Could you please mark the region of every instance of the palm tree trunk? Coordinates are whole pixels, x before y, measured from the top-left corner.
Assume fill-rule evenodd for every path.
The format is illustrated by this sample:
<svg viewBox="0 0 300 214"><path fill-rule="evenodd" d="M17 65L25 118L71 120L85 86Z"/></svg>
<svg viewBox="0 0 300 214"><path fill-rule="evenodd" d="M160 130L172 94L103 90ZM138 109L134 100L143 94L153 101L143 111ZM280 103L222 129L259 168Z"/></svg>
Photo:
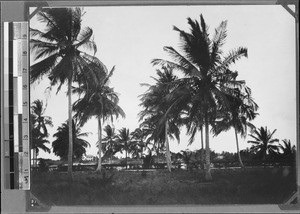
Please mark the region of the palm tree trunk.
<svg viewBox="0 0 300 214"><path fill-rule="evenodd" d="M204 153L204 147L203 132L203 127L202 125L200 129L201 139L201 169L204 169L204 164L205 160Z"/></svg>
<svg viewBox="0 0 300 214"><path fill-rule="evenodd" d="M99 152L98 157L99 157L98 160L98 166L96 170L96 171L101 172L101 167L102 163L101 159L102 143L102 133L101 118L102 117L98 116L98 130L99 128L98 133L98 154Z"/></svg>
<svg viewBox="0 0 300 214"><path fill-rule="evenodd" d="M33 151L33 164L36 170L37 164L37 155L36 148L34 148Z"/></svg>
<svg viewBox="0 0 300 214"><path fill-rule="evenodd" d="M68 174L70 178L72 178L72 174L73 156L73 138L72 115L72 104L71 93L72 81L72 76L71 74L68 80L68 116L69 136L69 142L68 159Z"/></svg>
<svg viewBox="0 0 300 214"><path fill-rule="evenodd" d="M244 167L240 154L239 145L238 141L238 137L236 129L235 130L236 143L237 149L237 153L239 161L241 167L244 168Z"/></svg>
<svg viewBox="0 0 300 214"><path fill-rule="evenodd" d="M128 168L127 157L128 156L127 152L128 148L127 147L127 143L126 145L126 152L125 150L126 156L126 170Z"/></svg>
<svg viewBox="0 0 300 214"><path fill-rule="evenodd" d="M169 146L168 135L167 131L168 129L168 121L166 121L165 124L165 135L166 151L166 159L168 171L171 172L171 159Z"/></svg>
<svg viewBox="0 0 300 214"><path fill-rule="evenodd" d="M209 130L208 117L206 113L205 118L205 134L206 148L205 147L206 154L206 164L205 171L206 169L205 176L206 181L211 181L212 179L211 171L210 166L210 155L209 138Z"/></svg>

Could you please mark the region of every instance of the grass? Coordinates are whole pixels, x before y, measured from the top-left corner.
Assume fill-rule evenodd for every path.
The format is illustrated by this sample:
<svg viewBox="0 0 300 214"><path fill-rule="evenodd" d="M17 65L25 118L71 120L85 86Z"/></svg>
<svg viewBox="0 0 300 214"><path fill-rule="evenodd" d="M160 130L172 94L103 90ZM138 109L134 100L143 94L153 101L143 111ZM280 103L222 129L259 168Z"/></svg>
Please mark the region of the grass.
<svg viewBox="0 0 300 214"><path fill-rule="evenodd" d="M213 182L204 182L204 172L200 171L194 171L190 172L183 170L174 170L171 174L164 170L159 170L147 172L137 171L112 171L108 170L101 173L89 172L75 172L74 177L72 182L69 181L66 173L50 172L32 174L32 193L36 195L40 200L51 205L148 205L203 204L277 204L284 203L296 188L296 176L295 169L291 168L247 168L245 169L218 169L212 170Z"/></svg>

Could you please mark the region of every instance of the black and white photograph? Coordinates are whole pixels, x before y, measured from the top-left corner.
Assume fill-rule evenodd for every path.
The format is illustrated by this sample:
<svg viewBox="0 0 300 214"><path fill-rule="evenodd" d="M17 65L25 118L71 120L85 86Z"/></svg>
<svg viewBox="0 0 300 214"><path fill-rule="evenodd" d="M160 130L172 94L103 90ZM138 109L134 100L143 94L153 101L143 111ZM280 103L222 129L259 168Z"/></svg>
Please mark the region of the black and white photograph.
<svg viewBox="0 0 300 214"><path fill-rule="evenodd" d="M294 5L288 6L289 10L279 5L150 5L140 6L129 5L125 6L106 6L30 7L30 14L34 14L29 21L30 85L30 104L31 192L39 201L50 206L107 205L111 206L122 205L181 205L283 204L297 191L296 162L297 127L296 90L296 41L295 18L288 12L296 10Z"/></svg>

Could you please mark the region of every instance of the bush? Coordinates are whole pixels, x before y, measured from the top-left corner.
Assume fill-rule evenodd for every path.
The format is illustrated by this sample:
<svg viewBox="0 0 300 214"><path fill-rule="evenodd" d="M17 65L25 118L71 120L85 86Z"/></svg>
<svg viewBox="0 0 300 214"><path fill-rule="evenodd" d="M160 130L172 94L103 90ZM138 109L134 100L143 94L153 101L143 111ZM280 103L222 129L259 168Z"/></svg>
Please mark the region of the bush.
<svg viewBox="0 0 300 214"><path fill-rule="evenodd" d="M47 164L45 159L41 158L40 157L39 166L39 171L42 172L46 172L50 169L49 168Z"/></svg>

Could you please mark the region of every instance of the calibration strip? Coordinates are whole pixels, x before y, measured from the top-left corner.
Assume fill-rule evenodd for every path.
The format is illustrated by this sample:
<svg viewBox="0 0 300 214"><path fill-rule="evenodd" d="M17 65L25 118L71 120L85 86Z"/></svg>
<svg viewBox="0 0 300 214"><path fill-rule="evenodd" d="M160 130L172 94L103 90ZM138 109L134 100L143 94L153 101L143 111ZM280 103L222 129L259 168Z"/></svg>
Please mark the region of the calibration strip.
<svg viewBox="0 0 300 214"><path fill-rule="evenodd" d="M28 45L28 22L4 22L4 95L3 99L4 107L4 113L3 117L4 123L4 135L5 175L5 187L8 189L13 189L30 190L30 166L29 125L29 98Z"/></svg>

